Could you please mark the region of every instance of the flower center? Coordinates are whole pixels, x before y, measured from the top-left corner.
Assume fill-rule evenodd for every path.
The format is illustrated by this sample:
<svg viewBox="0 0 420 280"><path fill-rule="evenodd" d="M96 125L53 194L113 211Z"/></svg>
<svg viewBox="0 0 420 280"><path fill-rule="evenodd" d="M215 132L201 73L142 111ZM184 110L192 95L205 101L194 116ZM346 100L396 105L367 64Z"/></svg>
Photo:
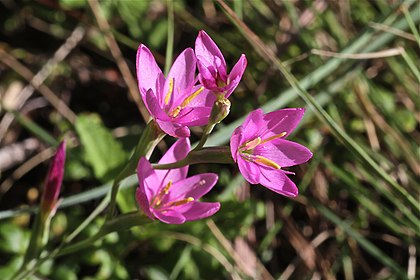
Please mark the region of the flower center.
<svg viewBox="0 0 420 280"><path fill-rule="evenodd" d="M222 88L228 85L228 83L222 79L220 75L218 74L220 73L217 73L216 84L219 88Z"/></svg>
<svg viewBox="0 0 420 280"><path fill-rule="evenodd" d="M287 133L288 132L282 132L282 133L274 135L270 137L263 140L259 137L244 143L238 148L239 153L242 158L250 162L255 162L262 165L276 169L280 169L282 167L281 166L272 160L269 159L261 155L256 155L254 154L254 150L257 146L262 145L276 139L284 137Z"/></svg>
<svg viewBox="0 0 420 280"><path fill-rule="evenodd" d="M180 206L186 204L195 200L193 197L189 197L182 199L174 201L170 201L162 204L162 202L165 196L168 195L170 189L172 185L172 180L168 180L170 181L160 190L158 194L154 196L151 206L155 209L167 209L173 207ZM198 184L202 184L201 180Z"/></svg>
<svg viewBox="0 0 420 280"><path fill-rule="evenodd" d="M197 97L204 89L204 88L202 85L199 89L194 92L184 99L182 103L173 109L168 115L174 118L177 117L182 110L187 106L189 105L191 101ZM165 97L165 101L166 103L166 99Z"/></svg>

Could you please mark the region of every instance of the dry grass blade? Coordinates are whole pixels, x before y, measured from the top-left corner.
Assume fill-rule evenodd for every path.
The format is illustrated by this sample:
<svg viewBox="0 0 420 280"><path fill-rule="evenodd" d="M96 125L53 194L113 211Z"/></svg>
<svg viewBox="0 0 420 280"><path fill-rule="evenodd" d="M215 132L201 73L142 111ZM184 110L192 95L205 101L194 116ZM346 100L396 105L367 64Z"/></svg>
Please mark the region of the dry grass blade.
<svg viewBox="0 0 420 280"><path fill-rule="evenodd" d="M34 92L35 88L39 88L57 65L60 62L64 60L67 56L77 45L81 41L85 34L85 29L81 26L77 26L61 47L55 52L53 57L47 61L45 65L41 69L32 79L29 85L26 86L22 91L20 100L20 104L17 109L21 108L24 104ZM6 113L2 120L0 124L0 143L3 138L6 132L13 121L15 117L10 113Z"/></svg>
<svg viewBox="0 0 420 280"><path fill-rule="evenodd" d="M406 32L392 27L381 23L372 22L368 24L370 25L369 26L377 30L378 30L391 33L397 36L401 37L405 39L410 40L415 42L416 40L415 36L411 34Z"/></svg>
<svg viewBox="0 0 420 280"><path fill-rule="evenodd" d="M142 101L138 92L137 83L132 74L126 62L123 57L120 49L111 31L109 24L103 14L101 10L100 3L96 0L88 1L88 2L93 13L97 21L99 27L105 37L106 42L114 58L121 73L123 78L127 85L131 96L138 108L146 124L149 119L149 114Z"/></svg>
<svg viewBox="0 0 420 280"><path fill-rule="evenodd" d="M404 49L400 47L396 48L394 48L377 52L365 53L350 54L338 53L329 51L314 49L311 50L311 53L317 55L322 56L339 58L348 59L368 59L379 58L395 56L402 55Z"/></svg>
<svg viewBox="0 0 420 280"><path fill-rule="evenodd" d="M244 274L250 277L257 278L260 276L264 279L274 279L272 275L268 271L262 263L256 257L257 263L257 267L258 271L255 271L252 275L247 267L246 263L243 259L243 257L238 254L230 242L223 234L214 222L213 220L209 219L206 223L208 227L219 242L223 247L231 256L234 260L237 265Z"/></svg>
<svg viewBox="0 0 420 280"><path fill-rule="evenodd" d="M40 84L38 85L32 82L34 78L34 74L26 67L12 56L6 52L0 49L0 60L15 71L25 79L30 82L33 87L40 92L51 105L64 117L71 123L74 123L77 117L75 113L59 98L57 96L49 87L44 84Z"/></svg>

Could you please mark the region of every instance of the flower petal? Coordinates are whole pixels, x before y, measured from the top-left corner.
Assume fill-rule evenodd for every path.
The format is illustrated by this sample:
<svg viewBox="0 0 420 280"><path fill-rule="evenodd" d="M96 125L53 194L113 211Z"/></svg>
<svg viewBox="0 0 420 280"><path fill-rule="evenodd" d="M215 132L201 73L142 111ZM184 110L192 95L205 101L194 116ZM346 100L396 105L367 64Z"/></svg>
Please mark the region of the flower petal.
<svg viewBox="0 0 420 280"><path fill-rule="evenodd" d="M264 114L262 109L256 109L249 114L242 125L243 129L242 144L248 141L252 140L258 136L260 136L259 131L267 129L266 128L266 126L264 120L263 121Z"/></svg>
<svg viewBox="0 0 420 280"><path fill-rule="evenodd" d="M287 167L296 165L301 164L307 162L311 158L313 154L309 149L304 146L294 142L282 139L276 139L272 141L258 146L254 150L254 154L263 156L268 159L273 161L282 167Z"/></svg>
<svg viewBox="0 0 420 280"><path fill-rule="evenodd" d="M298 194L298 190L296 186L285 174L282 170L272 170L261 168L260 184L277 193L290 197L296 197Z"/></svg>
<svg viewBox="0 0 420 280"><path fill-rule="evenodd" d="M158 164L171 163L176 162L185 158L190 150L190 142L188 138L181 138L174 143L167 151L160 160ZM188 166L179 168L167 170L155 170L156 175L161 181L163 186L167 184L169 180L176 182L185 178L186 178L188 171Z"/></svg>
<svg viewBox="0 0 420 280"><path fill-rule="evenodd" d="M215 43L205 31L201 30L198 35L196 39L195 46L195 51L196 55L202 62L207 68L212 66L216 68L222 75L226 75L226 63L223 55L218 47ZM215 59L218 58L218 61Z"/></svg>
<svg viewBox="0 0 420 280"><path fill-rule="evenodd" d="M176 123L168 121L162 121L158 119L156 119L157 122L160 128L166 133L174 137L179 138L186 138L190 136L190 132L189 128L183 125Z"/></svg>
<svg viewBox="0 0 420 280"><path fill-rule="evenodd" d="M137 71L137 76L139 89L142 96L145 96L147 91L150 89L156 93L163 88L160 87L163 86L164 78L163 74L152 54L148 48L145 45L141 44L137 51L136 65Z"/></svg>
<svg viewBox="0 0 420 280"><path fill-rule="evenodd" d="M154 209L152 210L154 215L154 216L160 220L161 221L168 224L183 224L186 220L186 219L179 211L172 209L165 210L163 211L159 211Z"/></svg>
<svg viewBox="0 0 420 280"><path fill-rule="evenodd" d="M279 110L273 112L267 113L264 117L264 121L266 122L267 130L263 133L265 138L273 135L278 134L285 132L287 133L285 137L287 137L296 127L303 117L305 110L304 108L289 108L285 109Z"/></svg>
<svg viewBox="0 0 420 280"><path fill-rule="evenodd" d="M183 199L190 197L194 198L194 200L200 199L204 195L210 191L216 183L218 179L217 175L213 173L205 173L203 174L198 174L194 176L178 181L172 185L167 196L167 201L175 201Z"/></svg>
<svg viewBox="0 0 420 280"><path fill-rule="evenodd" d="M191 101L188 105L188 107L208 107L212 108L213 105L216 100L216 96L211 91L207 89L203 89L202 92L195 97ZM192 91L194 92L200 89L202 85L198 84L200 85L195 86Z"/></svg>
<svg viewBox="0 0 420 280"><path fill-rule="evenodd" d="M154 93L150 88L146 93L145 104L148 110L152 117L157 118L164 121L168 121L170 120L169 116L165 113L161 107L157 98Z"/></svg>
<svg viewBox="0 0 420 280"><path fill-rule="evenodd" d="M217 212L220 208L220 203L218 202L194 202L186 205L185 206L183 210L183 215L186 219L186 221L190 221L202 219L211 216Z"/></svg>
<svg viewBox="0 0 420 280"><path fill-rule="evenodd" d="M139 185L136 191L136 199L139 205L146 215L153 219L155 218L150 211L150 202L153 197L156 193L161 183L154 172L152 166L146 158L142 157L139 161L137 169L137 174Z"/></svg>
<svg viewBox="0 0 420 280"><path fill-rule="evenodd" d="M240 171L242 175L249 183L254 184L258 184L260 180L260 168L255 163L249 162L238 156L237 159L238 166Z"/></svg>
<svg viewBox="0 0 420 280"><path fill-rule="evenodd" d="M230 95L236 88L242 78L242 77L247 65L247 61L246 57L243 53L240 58L233 68L229 75L228 80L228 84L225 88L226 92L225 96L227 99Z"/></svg>
<svg viewBox="0 0 420 280"><path fill-rule="evenodd" d="M164 100L169 90L169 85L171 78L173 82L173 91L171 97L172 101L171 104L172 104L171 108L173 108L183 101L188 95L192 93L191 90L194 85L195 81L196 62L196 58L194 52L191 48L187 48L177 57L172 66L168 74L163 90L162 94Z"/></svg>
<svg viewBox="0 0 420 280"><path fill-rule="evenodd" d="M238 150L239 146L243 143L242 142L243 127L239 125L234 131L230 140L230 148L232 156L232 157L236 163L237 162Z"/></svg>
<svg viewBox="0 0 420 280"><path fill-rule="evenodd" d="M207 124L211 113L211 107L195 107L193 108L187 108L183 110L184 114L176 118L177 123L187 126L202 126Z"/></svg>

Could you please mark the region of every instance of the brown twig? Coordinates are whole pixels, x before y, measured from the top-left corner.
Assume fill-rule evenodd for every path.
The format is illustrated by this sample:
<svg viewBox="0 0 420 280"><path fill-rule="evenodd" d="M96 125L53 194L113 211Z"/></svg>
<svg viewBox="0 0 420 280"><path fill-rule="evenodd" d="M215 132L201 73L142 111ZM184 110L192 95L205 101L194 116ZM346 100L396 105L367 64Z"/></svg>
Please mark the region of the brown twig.
<svg viewBox="0 0 420 280"><path fill-rule="evenodd" d="M123 57L120 49L112 33L108 22L104 16L101 9L99 2L95 0L88 1L88 2L97 22L100 29L105 36L105 40L111 53L115 60L124 80L128 87L130 95L136 104L139 110L141 115L146 123L148 122L150 116L141 99L137 87L137 83L132 74L126 62Z"/></svg>

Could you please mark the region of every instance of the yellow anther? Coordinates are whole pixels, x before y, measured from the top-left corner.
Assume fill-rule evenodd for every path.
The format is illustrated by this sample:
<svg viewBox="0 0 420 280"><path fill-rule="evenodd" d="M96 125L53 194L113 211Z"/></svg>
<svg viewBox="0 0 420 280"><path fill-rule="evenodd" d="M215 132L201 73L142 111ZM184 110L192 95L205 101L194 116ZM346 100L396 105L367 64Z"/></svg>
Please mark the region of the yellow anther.
<svg viewBox="0 0 420 280"><path fill-rule="evenodd" d="M172 185L172 180L169 180L169 181L166 186L162 189L162 191L165 195L168 194L169 190Z"/></svg>
<svg viewBox="0 0 420 280"><path fill-rule="evenodd" d="M201 87L196 91L189 96L183 101L181 105L181 109L185 108L188 104L204 90L204 87L203 86Z"/></svg>
<svg viewBox="0 0 420 280"><path fill-rule="evenodd" d="M176 107L171 111L169 115L174 118L178 116L181 110L183 109L196 97L204 90L204 88L203 86L186 98L184 100L180 105Z"/></svg>
<svg viewBox="0 0 420 280"><path fill-rule="evenodd" d="M169 190L172 185L172 180L168 180L170 181L165 185L165 187L160 190L158 194L154 197L154 199L151 205L158 206L161 204L163 197L169 193Z"/></svg>
<svg viewBox="0 0 420 280"><path fill-rule="evenodd" d="M279 165L273 161L269 159L259 155L255 155L254 161L258 163L262 164L266 166L271 167L275 169L279 169L281 168L280 165Z"/></svg>
<svg viewBox="0 0 420 280"><path fill-rule="evenodd" d="M173 86L174 82L173 78L170 78L169 81L169 88L164 101L165 105L169 105L168 104L170 100L170 98L173 92Z"/></svg>
<svg viewBox="0 0 420 280"><path fill-rule="evenodd" d="M180 200L167 203L165 206L166 207L178 206L186 204L195 200L194 199L193 197L190 197Z"/></svg>
<svg viewBox="0 0 420 280"><path fill-rule="evenodd" d="M245 143L241 146L244 150L251 150L253 149L261 143L261 139L262 138L258 137Z"/></svg>
<svg viewBox="0 0 420 280"><path fill-rule="evenodd" d="M175 118L180 112L182 108L180 107L182 106L178 106L172 110L170 114L171 117Z"/></svg>
<svg viewBox="0 0 420 280"><path fill-rule="evenodd" d="M266 143L278 138L280 138L286 135L288 133L286 132L282 132L282 133L272 136L266 139L262 140L260 144Z"/></svg>

